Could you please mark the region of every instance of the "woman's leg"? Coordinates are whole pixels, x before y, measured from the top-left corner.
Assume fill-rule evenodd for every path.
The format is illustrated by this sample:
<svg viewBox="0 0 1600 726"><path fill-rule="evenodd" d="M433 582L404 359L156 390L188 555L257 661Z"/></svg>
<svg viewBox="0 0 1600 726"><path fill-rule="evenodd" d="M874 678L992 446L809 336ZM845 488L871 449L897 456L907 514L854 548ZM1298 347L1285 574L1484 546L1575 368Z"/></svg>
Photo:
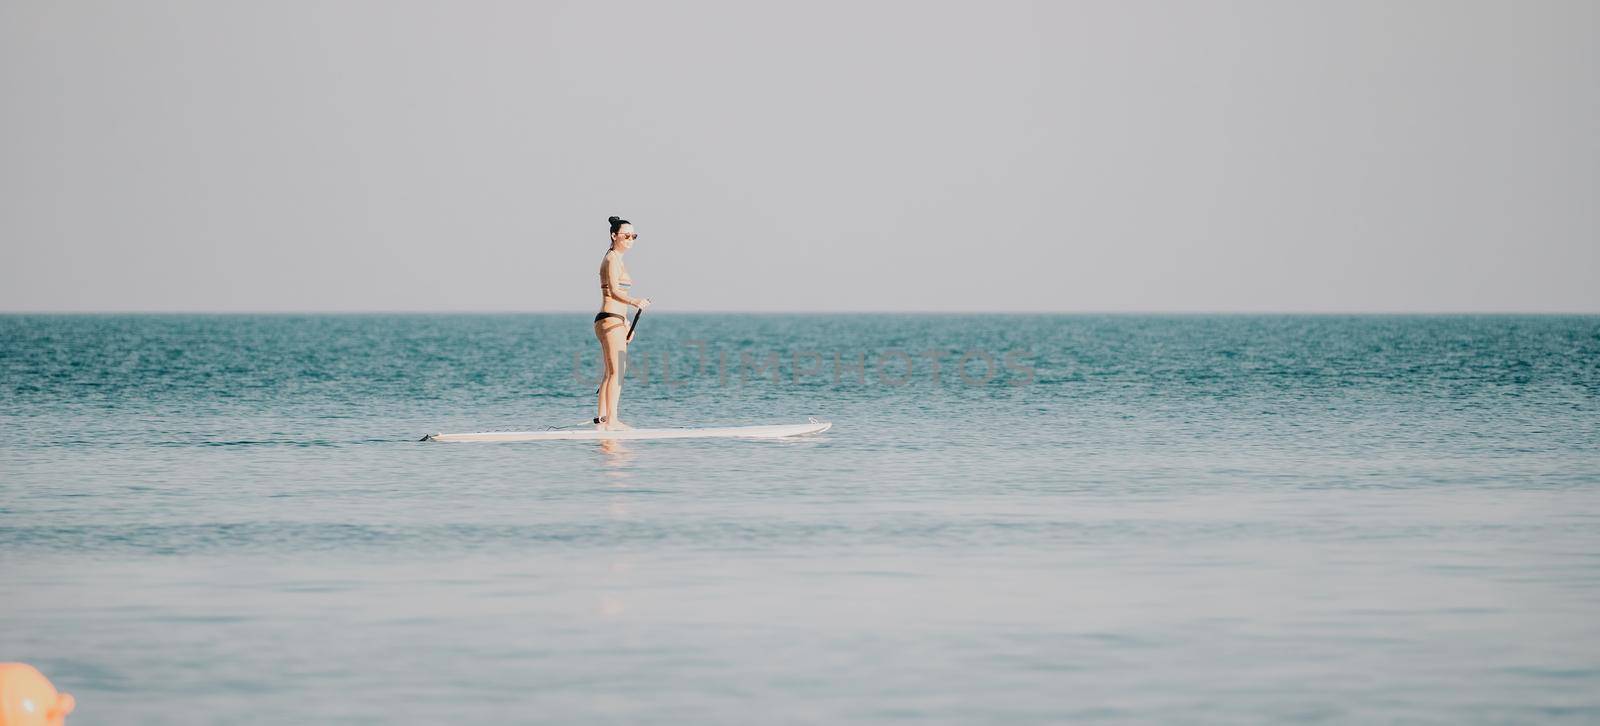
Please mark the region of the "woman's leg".
<svg viewBox="0 0 1600 726"><path fill-rule="evenodd" d="M601 343L604 374L599 389L597 405L597 416L601 421L599 425L602 430L608 430L619 427L617 413L620 394L622 369L621 360L626 344L623 322L609 318L605 320L596 322L596 333Z"/></svg>
<svg viewBox="0 0 1600 726"><path fill-rule="evenodd" d="M603 370L602 376L597 389L597 409L596 418L601 429L605 428L607 422L611 421L610 394L610 389L609 385L612 373L610 343L606 334L604 321L595 321L594 326L596 335L601 347L601 358Z"/></svg>
<svg viewBox="0 0 1600 726"><path fill-rule="evenodd" d="M608 343L607 378L605 389L609 391L608 402L609 417L607 421L610 430L620 430L631 428L620 420L620 400L623 378L625 374L625 358L627 346L626 335L626 325L624 321L618 320L605 330Z"/></svg>

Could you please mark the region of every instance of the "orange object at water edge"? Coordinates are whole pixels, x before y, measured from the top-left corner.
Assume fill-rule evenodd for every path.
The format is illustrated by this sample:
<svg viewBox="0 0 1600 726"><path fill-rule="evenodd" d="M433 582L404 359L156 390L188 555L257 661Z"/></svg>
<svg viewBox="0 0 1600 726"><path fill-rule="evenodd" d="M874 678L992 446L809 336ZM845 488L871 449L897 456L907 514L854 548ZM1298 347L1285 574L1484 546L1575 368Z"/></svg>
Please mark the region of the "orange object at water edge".
<svg viewBox="0 0 1600 726"><path fill-rule="evenodd" d="M0 726L58 726L64 723L66 715L74 709L75 701L71 695L59 692L42 673L32 666L21 663L0 663Z"/></svg>

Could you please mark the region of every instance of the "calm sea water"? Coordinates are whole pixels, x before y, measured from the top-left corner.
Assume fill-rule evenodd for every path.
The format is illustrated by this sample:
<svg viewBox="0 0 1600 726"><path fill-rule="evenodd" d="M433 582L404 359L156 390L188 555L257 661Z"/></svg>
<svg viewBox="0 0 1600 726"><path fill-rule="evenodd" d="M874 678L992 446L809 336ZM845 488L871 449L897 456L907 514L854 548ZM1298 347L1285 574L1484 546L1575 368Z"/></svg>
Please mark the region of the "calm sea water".
<svg viewBox="0 0 1600 726"><path fill-rule="evenodd" d="M1600 722L1600 317L675 315L661 311L641 321L624 396L624 418L639 426L834 421L831 432L801 440L420 444L423 433L564 426L593 417L596 353L588 315L378 316L0 316L0 659L32 662L79 700L71 724L665 722L705 723L1182 721L1189 722Z"/></svg>

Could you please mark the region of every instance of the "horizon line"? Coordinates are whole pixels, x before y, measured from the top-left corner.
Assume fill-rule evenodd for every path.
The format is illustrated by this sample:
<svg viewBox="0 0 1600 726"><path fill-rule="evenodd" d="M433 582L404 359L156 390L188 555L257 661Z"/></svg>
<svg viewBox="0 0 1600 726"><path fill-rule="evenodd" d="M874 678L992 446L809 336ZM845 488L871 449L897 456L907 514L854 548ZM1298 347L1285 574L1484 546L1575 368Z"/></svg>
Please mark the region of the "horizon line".
<svg viewBox="0 0 1600 726"><path fill-rule="evenodd" d="M1296 310L1228 310L1100 309L1068 310L1017 310L999 309L977 310L894 310L872 309L846 310L756 310L674 309L655 313L707 315L1062 315L1159 315L1163 316L1282 315L1333 316L1361 315L1388 316L1418 315L1449 316L1537 315L1570 316L1600 315L1600 310ZM212 310L194 309L73 310L67 309L13 310L0 310L4 316L38 315L192 315L215 316L242 315L573 315L592 314L591 310L569 309L398 309Z"/></svg>

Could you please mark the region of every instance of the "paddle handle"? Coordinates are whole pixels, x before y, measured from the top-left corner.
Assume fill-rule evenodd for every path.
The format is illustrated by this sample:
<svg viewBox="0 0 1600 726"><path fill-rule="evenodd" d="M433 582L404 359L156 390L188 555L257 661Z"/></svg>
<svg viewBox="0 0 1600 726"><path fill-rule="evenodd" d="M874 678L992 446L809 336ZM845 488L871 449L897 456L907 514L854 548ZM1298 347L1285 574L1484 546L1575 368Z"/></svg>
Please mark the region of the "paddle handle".
<svg viewBox="0 0 1600 726"><path fill-rule="evenodd" d="M630 324L630 325L625 341L631 342L636 327L640 317L642 316L643 308L638 308L635 312L633 319Z"/></svg>

